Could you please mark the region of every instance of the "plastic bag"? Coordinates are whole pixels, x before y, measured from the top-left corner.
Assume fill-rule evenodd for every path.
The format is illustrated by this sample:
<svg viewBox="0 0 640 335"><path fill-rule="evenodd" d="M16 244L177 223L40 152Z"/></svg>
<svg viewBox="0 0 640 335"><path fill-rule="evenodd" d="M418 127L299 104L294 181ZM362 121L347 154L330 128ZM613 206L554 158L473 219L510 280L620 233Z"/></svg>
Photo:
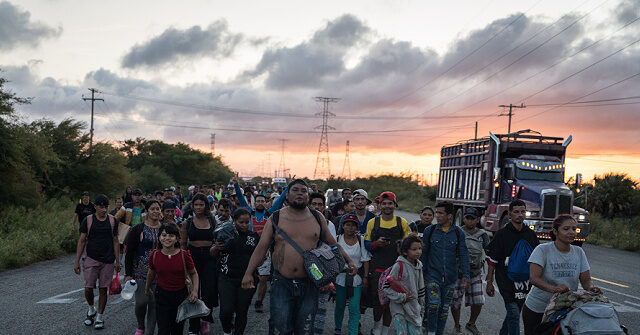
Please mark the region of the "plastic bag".
<svg viewBox="0 0 640 335"><path fill-rule="evenodd" d="M120 277L118 273L115 278L111 281L111 283L109 287L109 295L115 295L120 294L122 290L122 286L120 281Z"/></svg>
<svg viewBox="0 0 640 335"><path fill-rule="evenodd" d="M187 297L178 307L176 318L176 322L178 323L191 318L204 317L210 314L211 310L207 307L203 301L199 299L195 302L191 303Z"/></svg>

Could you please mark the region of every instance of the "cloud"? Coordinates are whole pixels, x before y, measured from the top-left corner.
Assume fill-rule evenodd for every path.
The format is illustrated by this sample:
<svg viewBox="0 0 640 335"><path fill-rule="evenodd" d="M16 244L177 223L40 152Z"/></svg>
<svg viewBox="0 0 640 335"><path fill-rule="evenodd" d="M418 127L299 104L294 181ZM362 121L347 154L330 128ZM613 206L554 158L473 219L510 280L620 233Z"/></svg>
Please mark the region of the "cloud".
<svg viewBox="0 0 640 335"><path fill-rule="evenodd" d="M640 1L621 1L614 11L617 19L619 23L625 24L636 18L640 12Z"/></svg>
<svg viewBox="0 0 640 335"><path fill-rule="evenodd" d="M341 73L345 70L344 57L349 49L355 46L370 32L370 28L364 25L364 23L354 16L347 14L327 23L324 28L314 33L313 37L309 40L292 47L273 48L266 51L254 70L247 71L241 76L245 78L256 77L266 73L267 77L265 83L267 88L280 90L298 87L311 87L316 86L322 82L323 78Z"/></svg>
<svg viewBox="0 0 640 335"><path fill-rule="evenodd" d="M31 13L28 11L24 11L8 2L4 1L0 3L0 50L10 50L18 46L22 46L37 47L41 41L50 38L55 38L60 36L62 32L62 27L53 28L43 23L31 21Z"/></svg>
<svg viewBox="0 0 640 335"><path fill-rule="evenodd" d="M123 58L121 64L123 68L154 67L178 60L183 60L200 56L216 58L222 58L230 56L238 45L244 39L243 35L230 32L226 20L217 20L204 29L198 25L182 30L174 28L168 28L161 34L143 43L134 45ZM263 43L260 39L253 43Z"/></svg>

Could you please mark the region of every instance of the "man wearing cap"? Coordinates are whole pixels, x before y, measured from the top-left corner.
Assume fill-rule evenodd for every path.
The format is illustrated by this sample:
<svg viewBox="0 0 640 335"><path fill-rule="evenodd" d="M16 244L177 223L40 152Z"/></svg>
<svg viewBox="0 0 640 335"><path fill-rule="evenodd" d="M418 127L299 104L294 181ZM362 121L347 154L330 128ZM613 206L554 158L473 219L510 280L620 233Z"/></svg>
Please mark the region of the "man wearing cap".
<svg viewBox="0 0 640 335"><path fill-rule="evenodd" d="M95 213L95 209L94 204L90 202L90 196L88 191L84 191L82 194L81 202L77 204L72 221L71 228L72 232L76 230L76 222L81 222L89 215Z"/></svg>
<svg viewBox="0 0 640 335"><path fill-rule="evenodd" d="M397 247L397 242L408 235L411 231L407 221L403 218L394 215L394 211L397 206L397 201L394 193L388 191L380 194L379 198L380 200L381 216L372 219L368 221L365 236L365 245L372 254L368 283L370 283L366 295L366 301L365 306L373 308L374 312L374 326L372 330L372 335L387 335L391 321L391 317L389 306L381 306L379 301L377 284L380 276L387 268L393 265L399 255Z"/></svg>
<svg viewBox="0 0 640 335"><path fill-rule="evenodd" d="M374 214L367 210L367 206L373 202L368 198L368 195L366 191L362 189L358 189L353 192L353 203L355 206L355 210L342 216L340 220L338 230L339 234L342 234L342 224L344 217L348 214L355 214L359 220L358 231L360 235L365 236L367 228L367 224L370 220L375 218Z"/></svg>
<svg viewBox="0 0 640 335"><path fill-rule="evenodd" d="M141 204L142 196L142 191L137 187L132 193L132 202L126 203L120 209L115 216L118 221L122 221L124 218L124 224L128 225L132 227L145 221L146 215L145 207Z"/></svg>
<svg viewBox="0 0 640 335"><path fill-rule="evenodd" d="M301 179L294 179L288 186L286 195L289 206L275 213L268 219L259 242L251 257L242 282L242 287L246 289L254 288L254 273L256 269L263 261L269 246L273 243L272 261L274 269L270 301L269 334L312 334L318 303L318 290L308 277L304 267L303 258L281 234L275 232L273 217L278 217L277 226L294 242L303 250L309 250L317 247L320 240L332 247L337 246L349 267L351 276L358 270L353 262L331 235L324 217L318 213L314 214L308 207L309 192L306 182Z"/></svg>
<svg viewBox="0 0 640 335"><path fill-rule="evenodd" d="M80 224L80 236L78 241L74 266L74 272L79 275L81 271L80 259L86 248L86 257L83 263L84 285L84 294L89 307L84 324L88 326L94 325L94 329L104 329L103 316L107 301L107 290L115 273L120 273L120 263L115 261L119 258L120 251L118 237L117 222L113 216L107 214L109 199L104 195L98 195L95 200L95 213L86 217ZM96 284L98 280L99 295L98 310L94 306L94 290Z"/></svg>
<svg viewBox="0 0 640 335"><path fill-rule="evenodd" d="M490 241L489 237L486 231L479 227L480 214L476 208L469 207L465 210L463 220L464 224L463 229L465 236L466 245L469 252L470 266L470 280L471 284L465 289L461 279L456 282L451 307L451 313L455 323L454 327L456 334L462 334L460 323L460 312L462 305L462 299L465 295L465 307L471 307L470 319L465 328L474 335L481 335L475 324L478 317L485 302L482 275L484 263L484 250L488 245Z"/></svg>

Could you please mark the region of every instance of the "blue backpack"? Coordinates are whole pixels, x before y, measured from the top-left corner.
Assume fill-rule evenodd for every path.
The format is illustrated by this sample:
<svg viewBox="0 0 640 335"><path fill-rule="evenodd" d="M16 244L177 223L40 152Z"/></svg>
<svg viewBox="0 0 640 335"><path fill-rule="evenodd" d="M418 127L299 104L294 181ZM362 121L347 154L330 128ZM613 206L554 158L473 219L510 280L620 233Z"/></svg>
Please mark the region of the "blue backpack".
<svg viewBox="0 0 640 335"><path fill-rule="evenodd" d="M533 250L530 244L525 240L521 238L515 246L509 258L507 268L507 272L508 278L514 282L520 282L529 280L530 272L530 266L528 260Z"/></svg>

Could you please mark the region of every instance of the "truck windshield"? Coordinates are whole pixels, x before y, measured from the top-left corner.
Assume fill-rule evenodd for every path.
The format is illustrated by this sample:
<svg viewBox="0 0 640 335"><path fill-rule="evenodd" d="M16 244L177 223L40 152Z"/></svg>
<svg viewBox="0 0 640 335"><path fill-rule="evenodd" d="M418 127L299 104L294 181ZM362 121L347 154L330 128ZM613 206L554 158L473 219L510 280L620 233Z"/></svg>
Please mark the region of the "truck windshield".
<svg viewBox="0 0 640 335"><path fill-rule="evenodd" d="M545 172L541 171L526 170L518 168L516 168L516 178L522 180L536 180L556 182L563 182L563 177L561 172L557 171L549 171Z"/></svg>

